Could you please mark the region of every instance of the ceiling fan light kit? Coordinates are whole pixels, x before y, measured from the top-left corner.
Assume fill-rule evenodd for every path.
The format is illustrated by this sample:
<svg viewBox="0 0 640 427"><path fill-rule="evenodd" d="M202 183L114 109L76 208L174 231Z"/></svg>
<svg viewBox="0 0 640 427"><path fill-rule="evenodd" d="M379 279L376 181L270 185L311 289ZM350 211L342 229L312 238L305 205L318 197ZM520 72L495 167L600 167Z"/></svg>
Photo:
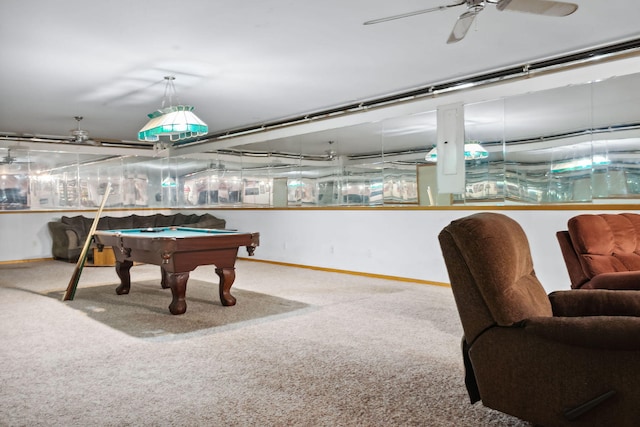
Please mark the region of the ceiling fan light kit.
<svg viewBox="0 0 640 427"><path fill-rule="evenodd" d="M166 81L165 92L161 109L157 110L147 115L151 120L138 132L138 139L141 141L158 142L162 136L173 142L184 140L208 134L208 126L199 118L193 112L194 107L189 105L171 105L172 99L172 95L176 93L173 83L176 77L170 76L163 77ZM164 105L168 98L170 106L165 108Z"/></svg>
<svg viewBox="0 0 640 427"><path fill-rule="evenodd" d="M364 25L370 25L432 12L440 11L459 6L465 5L468 9L459 16L447 41L448 44L455 43L463 39L466 35L477 15L484 10L486 4L494 4L499 11L509 11L535 14L544 16L561 17L569 15L575 12L578 8L577 4L558 1L546 0L464 0L450 4L372 20L364 22Z"/></svg>

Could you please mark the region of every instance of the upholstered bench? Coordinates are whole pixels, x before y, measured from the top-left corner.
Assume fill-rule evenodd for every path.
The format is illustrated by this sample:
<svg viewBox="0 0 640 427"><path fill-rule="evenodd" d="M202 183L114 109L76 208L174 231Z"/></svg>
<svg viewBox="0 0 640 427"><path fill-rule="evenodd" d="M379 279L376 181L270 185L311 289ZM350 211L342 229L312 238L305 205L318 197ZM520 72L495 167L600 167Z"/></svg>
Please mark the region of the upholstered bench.
<svg viewBox="0 0 640 427"><path fill-rule="evenodd" d="M622 213L618 214L584 214L573 217L567 222L568 229L556 233L570 278L572 288L591 289L595 288L614 289L640 289L640 214L632 213Z"/></svg>

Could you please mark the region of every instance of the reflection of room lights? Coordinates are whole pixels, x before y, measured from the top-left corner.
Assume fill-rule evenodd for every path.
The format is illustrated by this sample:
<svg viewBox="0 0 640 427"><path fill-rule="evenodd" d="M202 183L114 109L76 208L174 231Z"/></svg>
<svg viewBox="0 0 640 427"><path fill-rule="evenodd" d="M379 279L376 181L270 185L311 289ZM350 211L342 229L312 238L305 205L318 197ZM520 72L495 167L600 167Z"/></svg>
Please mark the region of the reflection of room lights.
<svg viewBox="0 0 640 427"><path fill-rule="evenodd" d="M606 156L598 155L594 155L592 159L590 158L584 158L576 160L572 160L561 164L551 170L553 173L575 171L580 170L591 169L596 166L601 166L610 164L610 160Z"/></svg>
<svg viewBox="0 0 640 427"><path fill-rule="evenodd" d="M475 160L484 159L488 158L489 154L480 144L476 143L465 143L464 146L464 156L465 160ZM431 162L437 162L437 148L435 147L425 156L425 160Z"/></svg>

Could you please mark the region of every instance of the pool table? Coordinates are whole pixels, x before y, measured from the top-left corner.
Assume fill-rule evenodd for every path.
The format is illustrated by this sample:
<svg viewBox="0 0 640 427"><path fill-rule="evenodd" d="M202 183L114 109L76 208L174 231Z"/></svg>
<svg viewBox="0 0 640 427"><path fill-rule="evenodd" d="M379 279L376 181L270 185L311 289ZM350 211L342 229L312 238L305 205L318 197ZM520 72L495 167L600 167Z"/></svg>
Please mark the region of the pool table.
<svg viewBox="0 0 640 427"><path fill-rule="evenodd" d="M173 298L169 308L172 315L185 314L187 306L185 298L187 282L190 272L200 265L216 265L215 270L220 279L219 292L221 303L225 306L233 306L237 301L231 294L230 290L235 278L235 263L239 247L244 246L251 257L259 243L259 233L251 233L228 230L179 227L155 227L146 228L115 230L99 230L94 233L94 240L98 247L109 246L113 248L116 260L116 270L121 282L115 292L120 295L128 294L130 290L130 270L134 262L153 264L161 266L161 287L171 289Z"/></svg>

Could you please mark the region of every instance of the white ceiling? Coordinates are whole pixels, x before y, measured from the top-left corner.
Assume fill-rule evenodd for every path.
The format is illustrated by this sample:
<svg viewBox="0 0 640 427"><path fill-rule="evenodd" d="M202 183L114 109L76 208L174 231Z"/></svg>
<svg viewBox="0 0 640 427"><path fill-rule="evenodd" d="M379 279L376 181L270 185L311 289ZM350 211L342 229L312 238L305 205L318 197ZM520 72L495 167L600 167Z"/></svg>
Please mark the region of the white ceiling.
<svg viewBox="0 0 640 427"><path fill-rule="evenodd" d="M136 141L138 131L147 121L146 115L161 106L165 75L175 75L178 101L196 106L195 113L207 123L212 133L281 119L511 66L531 62L592 47L640 37L640 3L636 0L597 1L573 0L580 6L575 14L562 18L499 11L489 4L461 43L445 44L457 16L466 10L464 6L365 27L366 20L447 4L447 0L325 0L316 2L295 0L103 0L1 0L0 5L0 134L67 136L76 125L74 116L84 116L81 126L94 138Z"/></svg>

